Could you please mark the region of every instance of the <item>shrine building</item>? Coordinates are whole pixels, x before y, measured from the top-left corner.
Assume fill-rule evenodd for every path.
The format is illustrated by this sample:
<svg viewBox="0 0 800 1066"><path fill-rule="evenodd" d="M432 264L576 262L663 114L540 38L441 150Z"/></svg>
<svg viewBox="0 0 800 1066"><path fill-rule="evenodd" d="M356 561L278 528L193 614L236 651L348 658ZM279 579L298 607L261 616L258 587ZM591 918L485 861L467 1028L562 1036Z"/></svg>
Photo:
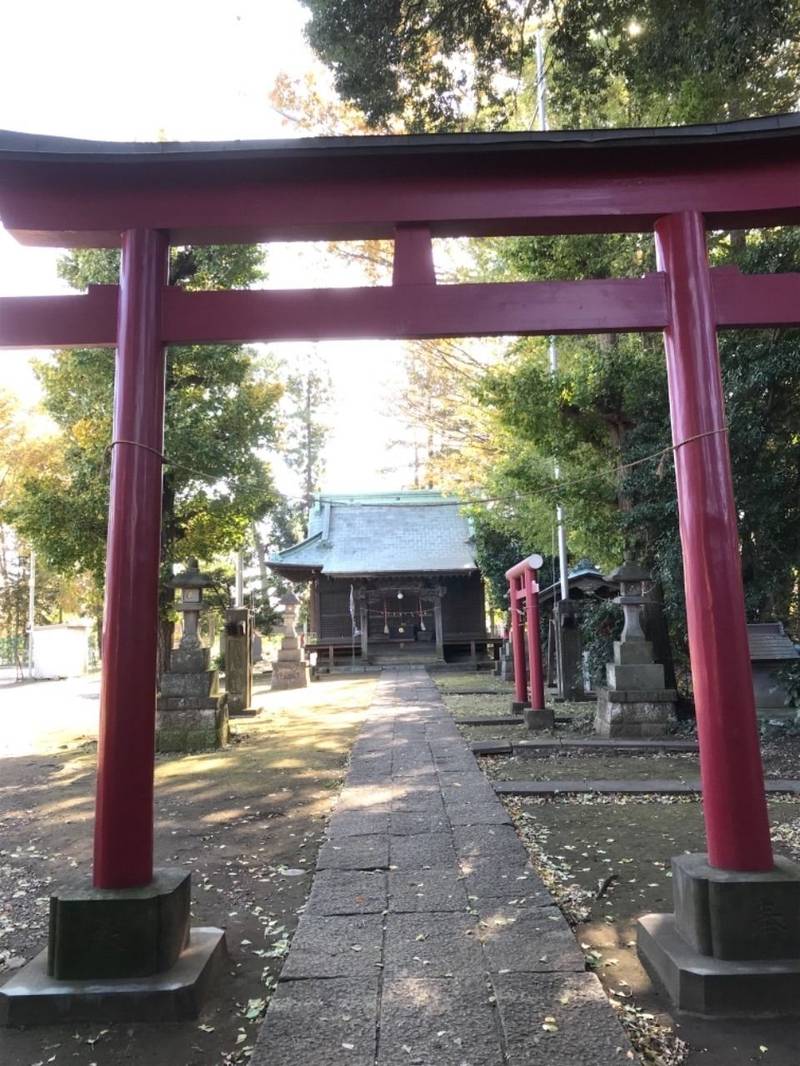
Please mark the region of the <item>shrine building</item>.
<svg viewBox="0 0 800 1066"><path fill-rule="evenodd" d="M327 495L316 498L309 519L308 538L272 557L267 563L277 574L294 582L310 582L308 650L317 650L321 667L351 660L355 656L374 665L471 661L485 659L494 642L486 630L483 581L476 562L471 525L455 501L433 491L412 491L389 494Z"/></svg>

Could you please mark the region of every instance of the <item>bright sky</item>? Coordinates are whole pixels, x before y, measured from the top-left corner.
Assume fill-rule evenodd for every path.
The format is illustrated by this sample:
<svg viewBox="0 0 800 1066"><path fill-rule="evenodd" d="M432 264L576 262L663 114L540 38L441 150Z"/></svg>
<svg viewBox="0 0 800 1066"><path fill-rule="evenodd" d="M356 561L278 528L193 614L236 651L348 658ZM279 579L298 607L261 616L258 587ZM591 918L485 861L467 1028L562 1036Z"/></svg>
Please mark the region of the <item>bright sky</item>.
<svg viewBox="0 0 800 1066"><path fill-rule="evenodd" d="M105 0L29 0L19 3L0 3L0 39L4 44L0 75L0 129L109 140L200 140L287 137L295 133L271 107L268 98L278 72L300 75L316 63L302 33L306 12L295 0L141 0L127 4ZM328 450L324 490L341 492L401 488L404 474L383 476L380 469L393 461L385 452L385 445L399 430L383 412L391 410L391 395L399 386L400 345L362 342L320 345L320 352L328 357L335 391L335 428ZM21 248L0 227L0 295L41 294L69 291L57 277L55 251ZM315 284L359 284L358 272L324 264L312 249L275 248L269 256L270 286L291 287ZM34 402L37 392L27 353L0 352L0 385L16 390L26 404Z"/></svg>

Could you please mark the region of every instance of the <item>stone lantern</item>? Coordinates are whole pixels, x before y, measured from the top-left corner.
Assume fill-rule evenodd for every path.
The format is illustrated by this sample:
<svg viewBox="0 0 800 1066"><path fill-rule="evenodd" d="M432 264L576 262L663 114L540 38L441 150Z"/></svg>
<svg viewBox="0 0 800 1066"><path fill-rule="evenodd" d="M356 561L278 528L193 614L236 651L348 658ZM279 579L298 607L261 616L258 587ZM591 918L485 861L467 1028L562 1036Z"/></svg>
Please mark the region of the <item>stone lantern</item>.
<svg viewBox="0 0 800 1066"><path fill-rule="evenodd" d="M276 690L306 687L309 683L309 669L304 657L296 632L296 618L300 602L297 596L290 592L281 598L280 602L284 607L282 644L273 666L271 689Z"/></svg>
<svg viewBox="0 0 800 1066"><path fill-rule="evenodd" d="M208 608L203 599L203 589L213 585L212 579L199 571L197 558L189 558L186 570L172 579L168 584L180 592L180 599L175 605L175 609L183 614L183 634L180 644L180 650L201 649L199 635L199 621L201 612Z"/></svg>
<svg viewBox="0 0 800 1066"><path fill-rule="evenodd" d="M203 590L213 584L213 579L199 571L197 559L191 558L184 571L169 582L169 586L179 591L180 597L174 608L183 614L183 633L179 647L172 651L169 670L160 677L157 716L157 750L162 751L193 751L217 748L226 743L228 735L228 716L224 697L219 693L217 671L210 668L210 649L201 644L199 633L200 614L208 608L203 599Z"/></svg>
<svg viewBox="0 0 800 1066"><path fill-rule="evenodd" d="M620 595L613 600L623 608L624 626L620 640L614 642L614 661L606 665L607 687L599 688L595 727L596 732L603 736L644 737L663 736L673 713L677 696L675 690L665 688L664 665L655 662L651 643L647 640L641 624L641 611L646 601L643 594L645 582L652 579L650 573L627 557L623 564L608 577L606 581L619 583Z"/></svg>

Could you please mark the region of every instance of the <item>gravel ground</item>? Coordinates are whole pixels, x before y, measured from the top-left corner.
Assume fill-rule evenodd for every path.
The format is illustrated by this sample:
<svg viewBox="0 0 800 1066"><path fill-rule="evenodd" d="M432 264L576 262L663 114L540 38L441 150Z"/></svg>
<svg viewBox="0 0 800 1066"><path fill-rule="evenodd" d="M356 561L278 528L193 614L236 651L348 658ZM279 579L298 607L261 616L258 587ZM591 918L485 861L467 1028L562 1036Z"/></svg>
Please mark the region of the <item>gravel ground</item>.
<svg viewBox="0 0 800 1066"><path fill-rule="evenodd" d="M672 1015L668 998L655 988L640 963L635 949L635 920L644 913L672 911L670 859L673 855L705 848L701 801L690 797L630 797L582 796L547 799L510 797L503 801L539 869L572 924L589 966L597 972L609 996L625 1019L630 1033L639 1032L637 1045L647 1061L662 1066L741 1066L755 1062L777 1066L799 1066L800 1023L796 1020L710 1021ZM776 850L800 862L800 799L771 799L768 803Z"/></svg>
<svg viewBox="0 0 800 1066"><path fill-rule="evenodd" d="M246 1062L310 884L321 834L341 782L350 745L371 700L374 678L336 678L297 692L258 694L259 716L236 721L234 743L224 751L183 757L159 756L156 761L156 861L192 869L193 923L225 927L230 958L202 1016L194 1022L157 1025L69 1025L27 1030L0 1030L1 1066L211 1066ZM46 944L48 892L66 876L90 877L95 747L83 734L93 726L79 712L72 732L67 692L56 683L5 690L1 725L7 748L22 747L24 754L0 758L0 983ZM10 738L26 709L60 694L64 696L55 737L45 730L37 737L42 753L30 753L30 723L20 744Z"/></svg>

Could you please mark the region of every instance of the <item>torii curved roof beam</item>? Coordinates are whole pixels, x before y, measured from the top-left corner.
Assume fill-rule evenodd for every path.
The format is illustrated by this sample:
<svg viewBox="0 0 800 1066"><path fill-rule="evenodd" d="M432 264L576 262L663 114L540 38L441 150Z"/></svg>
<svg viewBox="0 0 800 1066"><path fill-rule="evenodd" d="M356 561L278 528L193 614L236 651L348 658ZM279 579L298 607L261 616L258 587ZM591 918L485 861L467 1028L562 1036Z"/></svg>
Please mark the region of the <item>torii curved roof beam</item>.
<svg viewBox="0 0 800 1066"><path fill-rule="evenodd" d="M22 243L50 246L116 246L123 230L142 226L168 231L172 243L202 243L391 238L397 225L425 223L433 236L645 231L663 214L687 210L702 211L710 228L736 228L800 222L800 114L791 114L722 124L673 128L415 136L373 136L200 143L113 143L0 132L0 215L6 228Z"/></svg>

